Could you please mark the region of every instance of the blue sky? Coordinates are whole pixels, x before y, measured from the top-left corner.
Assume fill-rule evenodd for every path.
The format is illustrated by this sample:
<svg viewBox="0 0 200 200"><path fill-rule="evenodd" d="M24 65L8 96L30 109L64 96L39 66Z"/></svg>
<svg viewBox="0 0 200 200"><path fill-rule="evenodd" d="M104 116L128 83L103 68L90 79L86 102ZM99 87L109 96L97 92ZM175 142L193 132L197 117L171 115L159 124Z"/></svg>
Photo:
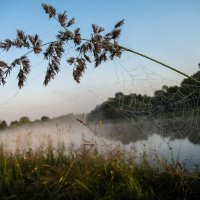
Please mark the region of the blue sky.
<svg viewBox="0 0 200 200"><path fill-rule="evenodd" d="M53 20L48 20L48 16L44 12L41 7L42 2L53 5L60 12L66 10L69 16L76 18L76 26L81 28L82 34L86 37L90 35L92 22L102 26L108 31L112 29L113 25L121 19L125 19L125 23L120 40L120 44L150 56L171 65L184 72L191 75L197 71L200 60L200 11L200 0L165 0L161 1L157 0L102 0L98 1L92 0L59 0L53 1L27 0L0 0L0 40L7 38L14 38L16 33L16 29L22 29L28 34L32 34L39 33L43 42L51 41L54 37L59 29L59 25ZM61 71L56 78L46 88L42 84L47 65L42 56L41 57L30 55L32 63L32 72L28 79L25 87L19 91L17 87L17 79L16 81L17 70L13 71L5 86L0 86L0 119L5 119L9 121L17 119L21 116L28 116L32 119L39 118L44 115L48 115L51 117L57 116L71 112L77 113L88 112L108 97L113 96L116 92L121 91L125 93L136 92L152 94L155 89L159 89L164 84L178 84L183 78L182 76L151 62L137 56L126 53L121 58L105 64L94 70L92 64L88 68L79 85L72 80L72 67L66 64L65 59L62 61ZM9 62L25 52L14 49L7 53L0 51L0 60L5 60ZM66 46L66 56L74 54L70 46Z"/></svg>

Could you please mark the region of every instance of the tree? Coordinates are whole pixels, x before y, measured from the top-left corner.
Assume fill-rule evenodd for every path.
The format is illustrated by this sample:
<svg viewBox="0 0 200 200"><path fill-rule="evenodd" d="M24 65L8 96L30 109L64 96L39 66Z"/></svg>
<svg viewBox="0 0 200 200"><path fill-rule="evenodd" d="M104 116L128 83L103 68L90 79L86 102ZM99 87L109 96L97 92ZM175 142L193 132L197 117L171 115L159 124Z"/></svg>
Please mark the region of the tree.
<svg viewBox="0 0 200 200"><path fill-rule="evenodd" d="M7 122L3 120L0 125L0 130L3 130L7 128Z"/></svg>
<svg viewBox="0 0 200 200"><path fill-rule="evenodd" d="M17 121L12 121L10 124L11 127L15 127L19 125L19 122Z"/></svg>
<svg viewBox="0 0 200 200"><path fill-rule="evenodd" d="M149 96L140 94L132 94L126 95L120 92L116 93L114 98L108 98L108 100L99 105L93 110L88 114L88 120L93 121L91 120L120 119L124 119L124 116L119 112L126 110L126 106L133 108L136 110L138 109L145 108L145 104L149 104L153 107L158 107L162 106L167 112L176 112L177 110L173 107L174 103L179 101L183 99L182 95L185 95L186 98L191 110L192 109L198 110L200 92L199 89L199 83L195 82L195 84L190 85L192 81L188 79L183 80L179 86L169 86L163 85L161 90L156 90L153 96ZM198 78L200 81L200 70L191 76ZM149 113L144 111L144 114L148 115ZM180 94L181 91L181 96ZM156 116L156 111L155 114Z"/></svg>
<svg viewBox="0 0 200 200"><path fill-rule="evenodd" d="M43 43L40 38L38 34L34 35L26 35L24 31L20 30L17 30L17 35L15 39L6 39L0 43L0 48L7 52L12 47L19 48L19 49L23 48L27 49L27 53L16 59L10 64L9 64L4 61L0 61L0 84L5 84L7 78L10 74L14 68L18 67L19 69L17 77L18 79L18 87L21 88L24 84L26 80L28 74L30 73L31 67L30 61L28 56L31 52L37 55L43 55L45 60L47 60L48 64L46 74L44 80L45 87L51 80L55 78L56 74L59 73L61 60L65 51L64 46L67 43L71 42L74 46L75 52L77 53L73 57L67 58L67 63L74 66L73 73L74 80L78 83L80 82L80 79L86 69L87 64L94 61L96 68L103 62L107 61L108 59L112 60L116 57L120 57L123 51L126 51L137 55L152 61L163 66L168 68L192 80L200 83L195 77L191 77L184 73L174 68L155 59L150 57L143 54L119 45L118 40L120 36L121 32L121 27L124 23L124 20L119 21L114 27L112 31L104 34L104 28L100 26L92 24L92 31L91 38L87 39L82 37L80 32L80 28L72 29L72 25L76 22L74 18L68 19L66 12L61 13L57 13L56 9L52 6L43 3L42 6L44 10L48 15L50 19L55 19L60 25L62 29L58 32L54 41L47 42ZM48 47L45 50L44 47Z"/></svg>
<svg viewBox="0 0 200 200"><path fill-rule="evenodd" d="M19 124L26 124L31 122L29 118L30 117L25 116L23 118L22 116L19 120Z"/></svg>
<svg viewBox="0 0 200 200"><path fill-rule="evenodd" d="M47 116L43 116L42 118L41 116L41 121L44 122L49 120L50 118Z"/></svg>
<svg viewBox="0 0 200 200"><path fill-rule="evenodd" d="M163 85L162 88L163 91L167 92L169 88L167 85Z"/></svg>

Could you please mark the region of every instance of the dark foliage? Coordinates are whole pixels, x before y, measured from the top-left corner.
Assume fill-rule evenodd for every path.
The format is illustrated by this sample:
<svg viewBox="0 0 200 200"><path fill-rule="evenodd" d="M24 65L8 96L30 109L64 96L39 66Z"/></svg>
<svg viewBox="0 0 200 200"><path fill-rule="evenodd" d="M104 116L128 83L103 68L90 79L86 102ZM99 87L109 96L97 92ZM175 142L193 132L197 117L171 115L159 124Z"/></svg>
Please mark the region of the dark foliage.
<svg viewBox="0 0 200 200"><path fill-rule="evenodd" d="M101 120L105 121L132 121L140 123L140 119L145 119L150 120L155 119L161 123L156 126L154 123L157 132L167 136L178 139L186 137L194 144L199 144L200 135L199 130L200 123L199 118L199 102L200 92L199 87L200 85L197 81L194 85L194 82L189 78L183 80L179 86L168 86L164 85L161 90L155 91L153 96L150 96L138 94L124 94L120 92L116 93L114 98L110 98L106 101L99 105L92 111L88 115L88 121L97 121ZM200 80L200 70L192 76L198 80ZM166 123L162 123L163 119ZM180 130L183 132L180 135Z"/></svg>
<svg viewBox="0 0 200 200"><path fill-rule="evenodd" d="M198 109L199 103L198 104L200 93L199 88L200 84L197 82L195 83L189 78L183 80L179 86L173 86L167 87L169 86L163 85L161 90L155 91L153 96L150 96L138 94L132 94L126 95L120 92L116 93L114 98L110 98L105 102L98 106L90 113L88 117L90 120L99 119L122 119L124 118L123 114L123 110L127 110L126 108L129 104L129 110L132 106L136 110L140 108L143 109L145 105L149 104L152 107L158 107L156 111L150 114L156 114L162 106L163 111L172 112L174 111L175 107L172 106L174 102L178 102L178 101L182 100L182 96L187 96L190 108L193 109ZM200 71L191 76L200 81ZM147 112L142 113L142 115L149 115L149 113Z"/></svg>
<svg viewBox="0 0 200 200"><path fill-rule="evenodd" d="M25 116L23 118L22 116L19 120L19 124L27 124L31 122L29 118L30 117Z"/></svg>
<svg viewBox="0 0 200 200"><path fill-rule="evenodd" d="M41 119L42 122L49 121L51 119L47 116L42 116Z"/></svg>
<svg viewBox="0 0 200 200"><path fill-rule="evenodd" d="M7 122L3 120L4 121L0 122L0 130L3 130L7 128Z"/></svg>

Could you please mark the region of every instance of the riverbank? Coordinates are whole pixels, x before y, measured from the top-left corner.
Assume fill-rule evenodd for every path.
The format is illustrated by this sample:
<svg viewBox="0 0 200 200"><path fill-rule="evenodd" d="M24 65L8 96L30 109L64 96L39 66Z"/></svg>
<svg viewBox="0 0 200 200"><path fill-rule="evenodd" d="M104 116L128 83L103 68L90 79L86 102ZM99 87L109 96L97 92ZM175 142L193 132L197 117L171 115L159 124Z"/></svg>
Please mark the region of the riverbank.
<svg viewBox="0 0 200 200"><path fill-rule="evenodd" d="M35 200L42 199L108 199L180 199L199 199L200 191L200 167L191 173L182 167L179 162L173 161L170 163L164 159L154 156L154 164L150 163L147 158L146 153L141 154L139 158L140 162L136 162L136 158L133 151L126 153L118 147L112 148L105 154L99 153L94 144L85 141L77 150L72 144L66 149L63 145L56 149L53 148L50 142L45 150L32 151L31 150L13 154L6 151L2 145L0 149L0 193L1 199L17 199L24 200L31 199Z"/></svg>

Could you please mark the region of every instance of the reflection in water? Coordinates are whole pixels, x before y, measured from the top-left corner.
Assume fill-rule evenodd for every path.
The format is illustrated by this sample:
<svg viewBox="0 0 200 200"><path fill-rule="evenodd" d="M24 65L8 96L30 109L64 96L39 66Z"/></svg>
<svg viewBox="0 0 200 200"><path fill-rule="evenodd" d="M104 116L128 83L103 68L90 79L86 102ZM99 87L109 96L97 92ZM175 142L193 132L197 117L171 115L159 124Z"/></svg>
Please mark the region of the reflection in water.
<svg viewBox="0 0 200 200"><path fill-rule="evenodd" d="M144 151L144 144L145 146L145 150L150 159L152 157L155 151L160 157L164 156L167 160L172 161L172 159L177 160L186 167L191 169L193 167L200 164L200 145L194 144L191 141L191 137L178 139L176 139L176 134L167 135L155 134L157 129L151 127L151 123L144 123L139 126L135 123L126 122L110 123L102 123L91 126L95 131L93 132L88 128L74 120L67 124L66 121L53 122L21 127L1 132L0 137L0 143L8 152L25 151L30 149L35 150L40 149L44 151L50 141L55 150L61 146L68 147L73 144L75 149L84 143L90 143L95 145L100 152L109 150L114 146L119 146L128 151L134 146L138 155ZM171 151L169 147L173 147Z"/></svg>
<svg viewBox="0 0 200 200"><path fill-rule="evenodd" d="M172 141L169 137L164 138L157 134L153 134L149 136L147 140L139 141L135 142L134 144L138 154L142 153L145 150L149 158L154 157L155 151L160 158L164 158L170 162L174 160L174 161L178 161L180 162L182 166L184 166L188 169L195 169L196 166L200 166L200 145L196 145L191 143L188 139L176 139ZM127 144L127 149L131 148L131 144L129 144L128 146Z"/></svg>
<svg viewBox="0 0 200 200"><path fill-rule="evenodd" d="M127 150L134 144L138 154L139 154L145 151L148 154L149 158L155 154L155 152L159 154L160 158L165 157L169 161L176 160L180 162L184 166L189 169L193 168L200 165L200 130L197 126L193 126L193 123L184 123L183 119L175 120L171 119L165 120L160 126L156 126L152 118L147 118L138 124L133 122L121 122L123 121L105 123L103 127L96 127L96 133L110 139L120 141L125 145Z"/></svg>
<svg viewBox="0 0 200 200"><path fill-rule="evenodd" d="M177 139L185 139L187 138L191 143L196 144L200 144L200 119L198 122L195 118L195 120L190 120L188 121L182 118L170 119L164 119L156 121L156 120L150 117L145 117L136 122L134 121L119 121L115 120L109 121L104 122L103 126L95 126L95 129L97 133L106 137L114 139L119 140L124 144L128 144L131 142L135 142L139 140L144 140L148 138L148 136L152 135L152 134L156 133L162 136L163 137L168 137L172 140Z"/></svg>

